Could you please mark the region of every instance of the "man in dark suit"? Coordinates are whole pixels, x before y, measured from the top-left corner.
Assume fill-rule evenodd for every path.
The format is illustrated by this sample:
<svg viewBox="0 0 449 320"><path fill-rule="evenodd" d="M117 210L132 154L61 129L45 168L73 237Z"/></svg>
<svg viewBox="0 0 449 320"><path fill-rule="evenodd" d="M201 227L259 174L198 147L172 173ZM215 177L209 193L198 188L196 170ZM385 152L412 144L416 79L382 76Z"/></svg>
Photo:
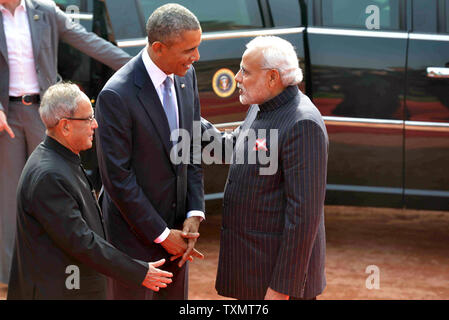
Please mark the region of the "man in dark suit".
<svg viewBox="0 0 449 320"><path fill-rule="evenodd" d="M241 299L313 299L325 289L325 241L324 210L328 149L328 137L322 117L309 98L300 92L297 86L302 80L302 75L294 49L290 43L278 37L258 37L248 43L241 62L241 67L235 78L240 90L240 100L242 104L252 104L243 124L231 134L222 135L204 119L202 126L205 131L203 138L211 135L229 147L234 148L224 195L224 210L222 224L219 263L216 282L216 288L219 294Z"/></svg>
<svg viewBox="0 0 449 320"><path fill-rule="evenodd" d="M49 88L44 96L39 110L43 121L47 128L47 135L44 141L35 149L25 165L18 187L18 212L17 233L7 299L104 299L106 295L106 278L102 274L112 277L126 284L145 286L156 291L170 283L173 274L157 269L165 260L149 263L134 259L118 250L106 241L102 215L92 187L81 165L79 152L92 147L94 129L98 126L88 97L75 84L58 84Z"/></svg>
<svg viewBox="0 0 449 320"><path fill-rule="evenodd" d="M13 248L16 217L16 207L15 194L18 181L26 161L36 146L41 142L45 135L45 128L38 114L39 100L48 87L57 82L57 68L58 46L60 40L65 42L116 70L130 60L130 56L109 42L92 33L87 32L81 25L71 22L70 18L56 6L53 1L43 0L0 0L0 283L8 283Z"/></svg>
<svg viewBox="0 0 449 320"><path fill-rule="evenodd" d="M199 59L198 47L201 41L201 30L199 22L192 13L180 5L168 4L155 10L147 21L148 45L109 80L98 97L96 109L99 126L96 137L99 166L104 188L103 210L112 243L137 259L183 258L177 263L171 260L165 268L174 274L172 285L156 294L135 288L129 288L115 281L111 282L111 293L117 299L187 299L187 278L188 271L185 262L194 256L202 257L194 248L200 223L204 216L203 176L200 165L182 163L178 165L169 158L173 145L169 135L176 129L182 129L192 137L193 120L200 121L200 109L195 72L191 64Z"/></svg>

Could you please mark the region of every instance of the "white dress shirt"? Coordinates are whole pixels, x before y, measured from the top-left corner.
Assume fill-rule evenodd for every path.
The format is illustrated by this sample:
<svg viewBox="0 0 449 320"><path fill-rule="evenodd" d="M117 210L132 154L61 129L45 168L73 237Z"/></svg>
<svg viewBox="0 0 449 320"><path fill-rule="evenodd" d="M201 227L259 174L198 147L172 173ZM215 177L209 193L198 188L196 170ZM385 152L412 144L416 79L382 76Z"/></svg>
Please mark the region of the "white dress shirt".
<svg viewBox="0 0 449 320"><path fill-rule="evenodd" d="M0 5L0 10L3 16L3 23L6 39L8 56L9 74L9 96L21 96L27 94L40 94L39 86L33 52L31 34L24 0L21 0L20 4L15 10L14 15L2 5Z"/></svg>
<svg viewBox="0 0 449 320"><path fill-rule="evenodd" d="M147 48L144 48L142 55L142 59L145 67L155 88L160 100L163 106L163 84L166 78L167 77L171 77L174 83L174 74L167 75L152 61L148 53ZM197 210L192 210L187 213L187 218L195 216L201 217L201 220L205 219L204 212ZM179 112L177 103L175 86L173 85L171 88L171 93L175 98L177 122L179 128ZM154 241L157 243L163 242L168 236L170 231L167 227L164 232Z"/></svg>

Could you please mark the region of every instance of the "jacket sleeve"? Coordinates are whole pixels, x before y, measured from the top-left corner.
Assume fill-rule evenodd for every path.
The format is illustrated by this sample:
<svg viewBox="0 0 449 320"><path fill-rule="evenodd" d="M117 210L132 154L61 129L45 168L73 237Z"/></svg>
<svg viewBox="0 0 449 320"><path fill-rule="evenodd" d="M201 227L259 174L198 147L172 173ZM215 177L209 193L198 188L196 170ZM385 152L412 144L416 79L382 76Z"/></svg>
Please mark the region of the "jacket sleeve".
<svg viewBox="0 0 449 320"><path fill-rule="evenodd" d="M273 290L296 297L302 297L308 270L310 258L319 226L324 218L323 211L326 183L327 155L327 144L325 136L320 126L311 120L302 120L295 124L281 143L280 158L280 164L285 182L284 192L286 199L285 223L280 247L270 285Z"/></svg>
<svg viewBox="0 0 449 320"><path fill-rule="evenodd" d="M42 226L53 242L69 255L84 264L96 270L125 284L134 286L142 284L148 270L148 264L142 261L135 260L114 247L91 229L84 220L77 201L72 195L74 191L62 175L50 172L44 174L40 178L31 192L31 211L34 217Z"/></svg>
<svg viewBox="0 0 449 320"><path fill-rule="evenodd" d="M136 175L131 165L133 152L132 129L133 120L126 105L122 100L120 95L109 89L100 91L96 105L96 118L99 125L96 131L96 142L98 163L103 184L105 189L111 197L125 220L139 236L143 240L150 244L161 235L167 226L163 219L156 210L138 183Z"/></svg>
<svg viewBox="0 0 449 320"><path fill-rule="evenodd" d="M117 70L132 58L125 52L111 43L103 39L91 32L87 32L85 28L79 24L72 22L68 16L55 5L54 6L55 14L59 37L65 42L93 58L105 64L111 68Z"/></svg>
<svg viewBox="0 0 449 320"><path fill-rule="evenodd" d="M235 144L240 132L241 126L240 126L231 132L223 132L218 129L211 123L207 120L201 117L202 146L201 146L203 154L202 155L202 159L205 164L230 164Z"/></svg>
<svg viewBox="0 0 449 320"><path fill-rule="evenodd" d="M191 139L190 160L187 166L187 193L186 212L194 210L205 212L204 191L203 170L201 166L201 156L201 143L192 137ZM200 124L201 115L199 97L195 72L194 69L192 73L193 79L192 83L194 94L194 102L193 119L194 123Z"/></svg>

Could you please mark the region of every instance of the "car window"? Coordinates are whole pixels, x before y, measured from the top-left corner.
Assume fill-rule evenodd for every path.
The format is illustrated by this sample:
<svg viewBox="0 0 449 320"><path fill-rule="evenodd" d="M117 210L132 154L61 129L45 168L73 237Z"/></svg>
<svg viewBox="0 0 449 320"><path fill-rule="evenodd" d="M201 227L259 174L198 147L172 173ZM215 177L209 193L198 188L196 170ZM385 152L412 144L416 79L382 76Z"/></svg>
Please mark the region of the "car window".
<svg viewBox="0 0 449 320"><path fill-rule="evenodd" d="M446 0L445 3L445 28L444 28L446 33L449 33L449 0Z"/></svg>
<svg viewBox="0 0 449 320"><path fill-rule="evenodd" d="M399 21L399 0L322 0L322 16L323 26L334 27L343 27L365 29L388 30L397 30L400 28Z"/></svg>
<svg viewBox="0 0 449 320"><path fill-rule="evenodd" d="M203 32L213 31L234 30L243 29L262 28L263 26L260 9L257 0L248 0L244 1L240 0L210 0L206 1L202 0L181 0L176 2L184 6L193 12L197 17L201 24ZM145 21L156 8L171 1L151 0L140 0Z"/></svg>
<svg viewBox="0 0 449 320"><path fill-rule="evenodd" d="M269 4L271 11L273 22L275 27L286 27L301 26L301 14L298 0L269 0Z"/></svg>
<svg viewBox="0 0 449 320"><path fill-rule="evenodd" d="M54 0L55 3L59 5L61 6L59 7L64 7L64 8L70 5L75 5L79 7L81 7L81 0Z"/></svg>
<svg viewBox="0 0 449 320"><path fill-rule="evenodd" d="M437 24L438 20L437 13L437 1L419 0L413 0L413 32L436 33L437 31Z"/></svg>
<svg viewBox="0 0 449 320"><path fill-rule="evenodd" d="M92 29L93 14L92 13L93 9L92 5L92 1L78 0L55 0L56 5L70 17L75 22L79 23L83 26L89 31L93 30Z"/></svg>

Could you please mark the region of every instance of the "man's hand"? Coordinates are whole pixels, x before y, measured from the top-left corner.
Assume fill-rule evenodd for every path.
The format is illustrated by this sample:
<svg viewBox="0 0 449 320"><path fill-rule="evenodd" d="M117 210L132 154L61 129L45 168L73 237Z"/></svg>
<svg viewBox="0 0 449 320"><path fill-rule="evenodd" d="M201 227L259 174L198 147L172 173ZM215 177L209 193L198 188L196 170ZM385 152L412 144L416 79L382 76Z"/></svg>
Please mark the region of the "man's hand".
<svg viewBox="0 0 449 320"><path fill-rule="evenodd" d="M183 238L187 239L187 248L180 262L181 266L185 263L193 250L197 240L199 238L200 234L198 233L199 227L201 221L201 217L197 216L193 216L193 217L188 218L184 221L182 234L181 235ZM205 257L203 256L199 258L203 259Z"/></svg>
<svg viewBox="0 0 449 320"><path fill-rule="evenodd" d="M168 253L173 256L169 259L172 261L184 255L187 249L187 242L182 236L182 230L171 229L169 234L167 238L161 244ZM204 257L200 252L194 249L191 253L186 259L193 262L193 257L204 258ZM185 261L181 260L177 265L181 268ZM188 234L188 236L194 236L198 237L200 234L194 235Z"/></svg>
<svg viewBox="0 0 449 320"><path fill-rule="evenodd" d="M172 282L173 274L169 272L161 270L157 268L165 263L165 258L160 260L152 263L148 263L149 267L148 271L142 285L154 291L159 291L159 288L164 288L168 286L166 285Z"/></svg>
<svg viewBox="0 0 449 320"><path fill-rule="evenodd" d="M9 126L7 122L7 118L4 112L5 111L0 110L0 131L1 133L4 129L9 134L11 138L14 138L15 136L12 130Z"/></svg>
<svg viewBox="0 0 449 320"><path fill-rule="evenodd" d="M289 296L275 291L269 287L268 287L264 300L289 300Z"/></svg>

